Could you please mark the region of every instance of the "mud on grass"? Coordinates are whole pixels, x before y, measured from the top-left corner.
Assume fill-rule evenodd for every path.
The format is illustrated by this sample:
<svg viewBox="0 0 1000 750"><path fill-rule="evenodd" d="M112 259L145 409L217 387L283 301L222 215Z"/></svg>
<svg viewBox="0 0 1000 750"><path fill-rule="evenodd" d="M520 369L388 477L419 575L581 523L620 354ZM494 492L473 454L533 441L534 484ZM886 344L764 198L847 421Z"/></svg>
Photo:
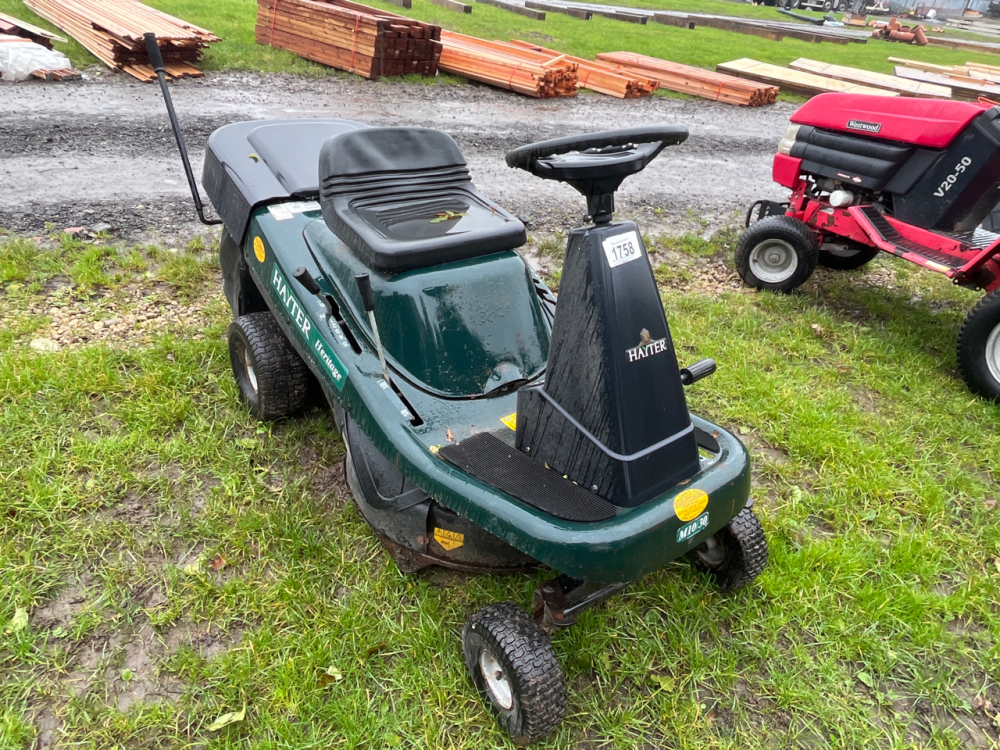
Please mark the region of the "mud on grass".
<svg viewBox="0 0 1000 750"><path fill-rule="evenodd" d="M432 571L405 577L390 563L351 505L342 479L342 446L327 414L318 407L296 420L264 425L252 422L237 401L223 336L228 320L210 238L186 247L109 247L99 238L0 239L0 477L0 747L497 747L506 745L464 674L458 636L463 618L487 602L507 599L525 603L545 572L497 579ZM740 433L753 452L756 507L771 541L771 566L750 590L723 597L681 561L641 581L554 639L571 687L570 711L547 747L775 747L984 748L997 746L1000 555L997 407L971 398L954 372L954 338L973 296L886 258L855 274L818 273L798 294L782 298L736 288L724 236L649 239L680 360L716 357L720 372L689 391L693 409ZM213 732L212 722L233 711L243 718ZM58 352L30 348L36 338L55 340Z"/></svg>

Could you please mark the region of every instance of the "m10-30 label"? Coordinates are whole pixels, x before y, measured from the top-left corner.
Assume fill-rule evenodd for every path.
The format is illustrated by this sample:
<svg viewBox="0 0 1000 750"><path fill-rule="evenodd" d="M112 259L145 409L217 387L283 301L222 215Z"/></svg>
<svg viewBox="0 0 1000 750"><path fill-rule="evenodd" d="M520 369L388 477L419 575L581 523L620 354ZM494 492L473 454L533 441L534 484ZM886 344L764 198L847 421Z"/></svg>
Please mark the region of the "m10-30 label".
<svg viewBox="0 0 1000 750"><path fill-rule="evenodd" d="M958 164L954 168L953 173L948 176L933 194L938 197L943 197L953 184L957 182L959 175L965 172L972 163L972 159L967 156L962 158Z"/></svg>

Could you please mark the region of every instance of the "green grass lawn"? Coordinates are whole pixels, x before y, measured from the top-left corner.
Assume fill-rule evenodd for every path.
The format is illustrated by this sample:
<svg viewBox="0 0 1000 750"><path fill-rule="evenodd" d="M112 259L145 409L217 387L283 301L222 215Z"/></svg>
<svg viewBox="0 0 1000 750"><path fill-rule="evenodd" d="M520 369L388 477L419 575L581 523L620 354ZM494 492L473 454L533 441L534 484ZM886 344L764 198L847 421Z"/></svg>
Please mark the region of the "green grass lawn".
<svg viewBox="0 0 1000 750"><path fill-rule="evenodd" d="M126 248L66 239L54 243L0 238L0 735L0 748L28 750L42 730L71 748L481 748L507 745L475 695L460 658L459 632L465 616L491 600L523 602L547 572L501 578L399 573L352 506L341 481L342 444L325 410L276 424L255 424L238 402L223 334L229 318L211 248ZM731 235L710 242L652 238L651 246L674 253L656 268L681 361L715 357L719 372L688 391L694 410L743 434L754 458L756 508L771 542L771 565L753 587L725 597L682 561L642 580L553 639L570 684L571 706L564 724L543 748L963 748L995 741L999 667L1000 527L997 522L1000 407L972 398L956 375L953 348L959 325L976 298L933 274L887 256L852 274L820 273L795 296L777 296L697 283L714 252L731 254ZM79 330L98 339L42 354L26 346L76 310ZM244 719L213 731L218 716L245 710ZM143 319L119 335L113 320Z"/></svg>
<svg viewBox="0 0 1000 750"><path fill-rule="evenodd" d="M784 65L802 56L891 74L890 56L903 56L939 64L962 64L970 60L1000 65L1000 56L931 47L918 47L874 40L864 44L817 44L787 38L780 42L704 27L688 30L651 23L643 26L596 17L586 22L560 14L549 14L545 21L534 21L496 7L475 3L472 14L461 14L442 9L426 0L415 0L406 15L460 32L491 39L519 38L538 42L555 49L590 58L603 51L628 50L713 69L719 63L743 57ZM150 0L150 5L216 32L224 41L209 48L202 67L207 70L250 70L345 75L279 50L255 44L253 29L257 12L254 0L217 0L211 4L198 0ZM713 0L626 0L627 5L790 21L773 8ZM51 26L26 9L21 0L0 0L0 10L50 28ZM79 66L96 61L74 41L58 46ZM372 0L371 5L397 13L400 8L379 0Z"/></svg>

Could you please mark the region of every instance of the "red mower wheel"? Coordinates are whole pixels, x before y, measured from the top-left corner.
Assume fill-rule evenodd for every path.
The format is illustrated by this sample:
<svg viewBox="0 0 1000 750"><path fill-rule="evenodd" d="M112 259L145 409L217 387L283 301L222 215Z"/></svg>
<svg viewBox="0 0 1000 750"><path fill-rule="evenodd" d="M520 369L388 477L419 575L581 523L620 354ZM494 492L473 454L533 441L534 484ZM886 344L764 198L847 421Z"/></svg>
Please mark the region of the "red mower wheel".
<svg viewBox="0 0 1000 750"><path fill-rule="evenodd" d="M746 284L756 289L786 293L790 292L800 286L811 276L817 264L819 251L814 234L804 222L787 216L772 216L755 223L744 232L738 243L735 254L736 269Z"/></svg>
<svg viewBox="0 0 1000 750"><path fill-rule="evenodd" d="M982 299L968 314L959 335L957 347L957 357L959 369L963 379L972 392L987 399L1000 402L1000 290L995 290Z"/></svg>

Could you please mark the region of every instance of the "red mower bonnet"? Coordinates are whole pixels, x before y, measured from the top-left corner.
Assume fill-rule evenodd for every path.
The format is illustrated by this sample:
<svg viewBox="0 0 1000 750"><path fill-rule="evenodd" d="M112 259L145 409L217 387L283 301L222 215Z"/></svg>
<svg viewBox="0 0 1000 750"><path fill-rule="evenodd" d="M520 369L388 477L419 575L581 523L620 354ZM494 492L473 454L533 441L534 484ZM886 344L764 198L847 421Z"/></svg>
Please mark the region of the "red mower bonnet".
<svg viewBox="0 0 1000 750"><path fill-rule="evenodd" d="M825 93L814 97L797 110L789 120L793 123L933 148L946 148L973 119L992 105L979 103L840 93Z"/></svg>

